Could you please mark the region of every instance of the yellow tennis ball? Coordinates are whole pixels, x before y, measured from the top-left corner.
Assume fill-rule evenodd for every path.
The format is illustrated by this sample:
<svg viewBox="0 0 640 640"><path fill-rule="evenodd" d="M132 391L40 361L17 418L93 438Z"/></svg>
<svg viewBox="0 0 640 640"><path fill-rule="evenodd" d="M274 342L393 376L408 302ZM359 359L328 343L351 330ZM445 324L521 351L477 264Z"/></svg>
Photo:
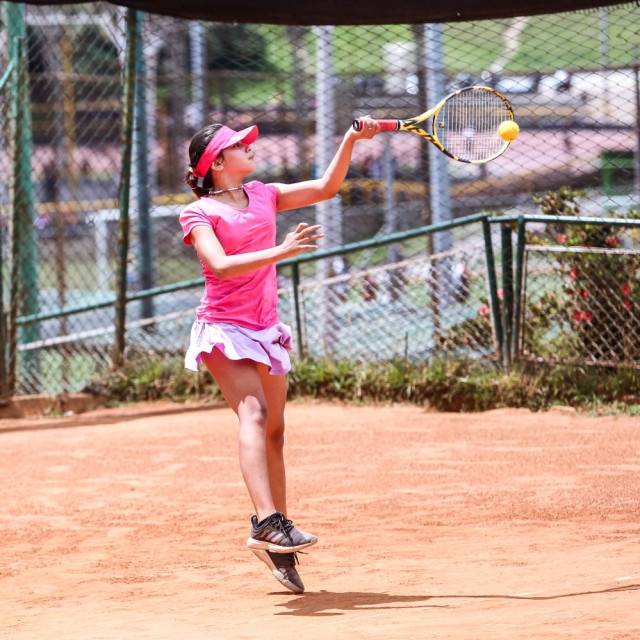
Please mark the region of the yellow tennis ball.
<svg viewBox="0 0 640 640"><path fill-rule="evenodd" d="M518 136L519 132L519 127L517 123L511 120L506 120L501 122L498 128L498 132L500 137L504 140L509 142L514 140Z"/></svg>

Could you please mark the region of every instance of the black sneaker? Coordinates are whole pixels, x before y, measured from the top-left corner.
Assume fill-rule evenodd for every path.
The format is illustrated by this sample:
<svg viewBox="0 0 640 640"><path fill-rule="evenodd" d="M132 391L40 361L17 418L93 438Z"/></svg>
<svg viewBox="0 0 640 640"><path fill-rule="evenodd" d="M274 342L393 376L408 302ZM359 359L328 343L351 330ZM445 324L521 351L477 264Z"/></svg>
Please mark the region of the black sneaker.
<svg viewBox="0 0 640 640"><path fill-rule="evenodd" d="M253 553L269 567L277 580L294 593L300 594L304 592L304 586L298 573L295 566L298 561L296 552L284 553L275 553L268 551L257 549L252 549Z"/></svg>
<svg viewBox="0 0 640 640"><path fill-rule="evenodd" d="M247 541L247 546L253 550L255 549L269 551L276 553L285 553L302 550L313 545L318 541L317 537L302 531L294 527L292 522L280 512L276 512L259 524L256 515L252 516L252 523L251 534Z"/></svg>

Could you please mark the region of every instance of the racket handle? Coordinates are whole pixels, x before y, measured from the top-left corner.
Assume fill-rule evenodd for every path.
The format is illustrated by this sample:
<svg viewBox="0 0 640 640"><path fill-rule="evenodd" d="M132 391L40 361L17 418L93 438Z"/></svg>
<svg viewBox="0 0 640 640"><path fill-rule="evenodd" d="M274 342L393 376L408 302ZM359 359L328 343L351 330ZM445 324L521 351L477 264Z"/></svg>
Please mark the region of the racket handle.
<svg viewBox="0 0 640 640"><path fill-rule="evenodd" d="M402 123L400 120L392 119L384 119L375 121L380 125L382 131L394 131L402 129ZM362 127L362 119L358 118L353 121L353 127L356 131L360 131Z"/></svg>

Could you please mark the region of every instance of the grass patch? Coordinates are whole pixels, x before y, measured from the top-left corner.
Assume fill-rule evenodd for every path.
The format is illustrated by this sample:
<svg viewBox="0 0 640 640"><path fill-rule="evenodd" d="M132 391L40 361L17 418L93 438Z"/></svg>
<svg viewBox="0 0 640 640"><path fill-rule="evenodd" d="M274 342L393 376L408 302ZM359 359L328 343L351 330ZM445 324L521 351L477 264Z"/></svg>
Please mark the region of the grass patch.
<svg viewBox="0 0 640 640"><path fill-rule="evenodd" d="M345 361L305 359L295 362L289 377L289 398L335 400L352 403L373 404L407 403L450 412L474 412L506 407L523 408L537 411L560 405L591 413L621 413L640 414L640 371L633 369L620 369L568 366L545 367L529 364L520 364L507 376L495 363L464 360L440 360L412 362L401 359L383 362L363 364ZM184 370L182 357L164 357L160 354L146 353L132 356L119 371L106 371L91 382L89 389L104 396L110 405L160 399L182 402L189 400L219 401L223 399L217 386L206 370L196 373Z"/></svg>

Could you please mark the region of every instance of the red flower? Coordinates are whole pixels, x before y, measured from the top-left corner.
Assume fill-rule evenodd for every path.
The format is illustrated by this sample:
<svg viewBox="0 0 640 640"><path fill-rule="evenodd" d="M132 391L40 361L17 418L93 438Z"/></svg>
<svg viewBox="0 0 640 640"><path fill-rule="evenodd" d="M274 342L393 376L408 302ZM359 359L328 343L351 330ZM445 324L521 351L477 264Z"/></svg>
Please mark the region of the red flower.
<svg viewBox="0 0 640 640"><path fill-rule="evenodd" d="M629 284L625 284L621 289L622 295L626 297L629 296L630 292L630 286Z"/></svg>
<svg viewBox="0 0 640 640"><path fill-rule="evenodd" d="M560 244L564 244L565 243L567 239L567 235L562 235L558 234L557 236L557 240Z"/></svg>
<svg viewBox="0 0 640 640"><path fill-rule="evenodd" d="M497 296L499 300L502 300L503 298L503 289L502 287L497 290Z"/></svg>
<svg viewBox="0 0 640 640"><path fill-rule="evenodd" d="M631 309L631 304L629 300L627 299L624 300L624 305L627 309Z"/></svg>
<svg viewBox="0 0 640 640"><path fill-rule="evenodd" d="M573 268L570 273L570 280L573 281L577 278L578 274L578 272L577 268Z"/></svg>
<svg viewBox="0 0 640 640"><path fill-rule="evenodd" d="M615 236L610 236L605 239L605 244L606 244L612 247L617 247L619 243L618 240Z"/></svg>
<svg viewBox="0 0 640 640"><path fill-rule="evenodd" d="M582 297L587 298L589 296L588 291L584 290L583 290L579 293L581 293Z"/></svg>
<svg viewBox="0 0 640 640"><path fill-rule="evenodd" d="M480 306L478 310L478 314L481 316L485 316L489 313L489 309L487 305L484 304Z"/></svg>
<svg viewBox="0 0 640 640"><path fill-rule="evenodd" d="M585 322L591 323L593 319L593 316L591 312L587 311L584 312L580 310L575 310L573 313L574 320L578 322L587 321Z"/></svg>

